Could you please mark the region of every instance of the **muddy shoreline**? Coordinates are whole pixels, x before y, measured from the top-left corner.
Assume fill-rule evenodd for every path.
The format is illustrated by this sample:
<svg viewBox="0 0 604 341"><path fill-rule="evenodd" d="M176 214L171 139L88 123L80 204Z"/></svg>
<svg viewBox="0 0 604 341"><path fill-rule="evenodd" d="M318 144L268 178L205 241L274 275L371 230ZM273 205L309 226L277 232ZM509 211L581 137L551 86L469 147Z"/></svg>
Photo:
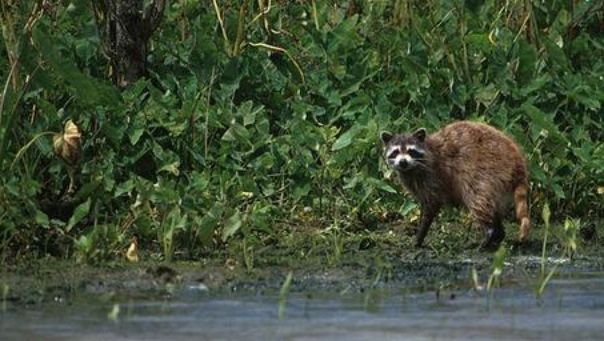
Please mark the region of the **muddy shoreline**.
<svg viewBox="0 0 604 341"><path fill-rule="evenodd" d="M477 285L476 281L486 282L493 271L494 254L478 250L480 237L456 226L444 226L433 233L427 247L420 249L413 248L413 238L398 227L388 227L362 233L338 233L326 230L298 228L283 231L282 237L274 238L246 254L241 250L240 243L229 245L222 251L192 260L165 262L155 253L141 253L141 262L132 263L122 256L116 260L100 262L95 264L79 263L72 259L40 258L5 261L0 271L0 301L14 307L34 305L50 302L68 302L79 295L94 296L109 300L113 297L170 296L172 291L189 287L211 296L250 295L278 293L288 273L292 273L291 292L314 293L361 292L368 289L379 288L424 292L459 287L470 288ZM550 237L551 243L547 246L545 264L548 271L554 267L556 276L575 273L604 272L604 253L599 240L580 241L580 247L570 260L556 240ZM504 244L506 251L500 280L525 281L530 284L538 280L542 263L542 229L535 229L530 242L520 249ZM513 225L507 235L514 235Z"/></svg>
<svg viewBox="0 0 604 341"><path fill-rule="evenodd" d="M492 270L490 256L479 255L461 256L454 259L430 259L390 261L387 266L378 262L350 261L346 264L313 267L302 264L296 268L274 266L259 268L248 271L240 266L229 266L199 262L179 262L167 263L145 262L136 264L123 262L96 266L56 260L44 260L6 267L0 274L0 284L3 304L16 308L23 306L32 306L53 302L66 304L80 296L95 297L101 300L120 298L170 297L174 291L184 289L198 291L203 294L218 297L246 295L273 295L279 291L287 274L292 271L291 292L314 294L319 293L329 294L350 292L357 293L372 289L398 289L410 292L420 292L446 290L469 290L475 285L471 276L474 269L479 276L480 282L486 282ZM530 282L538 280L541 258L534 256L513 256L507 259L501 279L505 283L506 279ZM577 273L604 272L604 257L577 257L572 260L564 258L550 258L547 262L548 269L556 265L556 278Z"/></svg>

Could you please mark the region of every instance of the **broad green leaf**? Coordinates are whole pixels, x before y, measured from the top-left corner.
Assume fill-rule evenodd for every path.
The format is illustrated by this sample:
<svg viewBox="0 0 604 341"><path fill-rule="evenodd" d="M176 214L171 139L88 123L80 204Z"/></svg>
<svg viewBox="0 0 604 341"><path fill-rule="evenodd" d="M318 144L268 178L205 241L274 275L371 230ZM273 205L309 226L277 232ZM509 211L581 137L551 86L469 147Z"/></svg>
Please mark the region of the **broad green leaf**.
<svg viewBox="0 0 604 341"><path fill-rule="evenodd" d="M220 220L224 210L223 204L217 202L203 217L199 223L199 234L202 244L206 245L210 245L215 232L216 227Z"/></svg>
<svg viewBox="0 0 604 341"><path fill-rule="evenodd" d="M328 46L327 48L330 54L337 54L338 50L342 51L346 48L350 48L354 46L358 41L358 36L357 32L356 27L358 20L358 15L354 15L342 22L333 29L328 39Z"/></svg>
<svg viewBox="0 0 604 341"><path fill-rule="evenodd" d="M89 212L91 204L91 200L90 197L87 201L77 206L72 216L69 220L67 225L65 229L66 232L68 232L87 215Z"/></svg>
<svg viewBox="0 0 604 341"><path fill-rule="evenodd" d="M100 178L95 178L93 179L89 182L83 185L73 198L77 202L81 201L88 198L92 197L93 193L95 193L102 184L104 179L99 177Z"/></svg>
<svg viewBox="0 0 604 341"><path fill-rule="evenodd" d="M567 58L562 49L554 42L548 38L544 38L542 41L549 57L549 61L553 67L559 68L565 70L569 70L569 63Z"/></svg>
<svg viewBox="0 0 604 341"><path fill-rule="evenodd" d="M399 214L400 212L401 216L406 217L413 211L419 207L419 206L416 202L411 200L407 200L404 205L399 211Z"/></svg>
<svg viewBox="0 0 604 341"><path fill-rule="evenodd" d="M248 130L243 126L239 124L235 123L233 123L230 127L224 134L222 137L222 140L227 141L233 142L235 141L244 142L248 142L250 134Z"/></svg>
<svg viewBox="0 0 604 341"><path fill-rule="evenodd" d="M540 110L540 109L529 103L524 103L521 108L531 119L532 124L547 132L549 134L559 139L566 140L565 136L561 133L556 124L554 123L552 114L547 114Z"/></svg>
<svg viewBox="0 0 604 341"><path fill-rule="evenodd" d="M386 182L384 180L371 177L368 177L365 181L375 187L385 192L392 193L398 193L395 189Z"/></svg>
<svg viewBox="0 0 604 341"><path fill-rule="evenodd" d="M488 85L480 88L476 91L475 98L477 102L487 106L491 105L491 104L496 98L499 93L498 89L496 88L494 84L490 84Z"/></svg>
<svg viewBox="0 0 604 341"><path fill-rule="evenodd" d="M117 185L115 189L114 197L118 197L126 193L130 194L132 191L134 187L134 183L133 179L130 179Z"/></svg>
<svg viewBox="0 0 604 341"><path fill-rule="evenodd" d="M565 199L566 197L566 196L563 189L561 185L556 183L552 183L554 184L551 184L552 189L553 189L557 199Z"/></svg>
<svg viewBox="0 0 604 341"><path fill-rule="evenodd" d="M528 86L532 88L536 86L540 87L538 83L535 82L535 72L536 66L538 59L536 49L534 45L530 44L526 40L521 40L519 44L518 51L518 80L519 84L532 84ZM526 94L531 92L524 89L521 90ZM542 74L541 78L545 77Z"/></svg>
<svg viewBox="0 0 604 341"><path fill-rule="evenodd" d="M591 96L587 96L582 94L575 94L573 97L576 101L582 104L589 109L596 110L600 109L600 102L598 99Z"/></svg>
<svg viewBox="0 0 604 341"><path fill-rule="evenodd" d="M188 218L187 214L182 212L181 208L179 206L175 206L168 214L165 223L167 224L168 230L171 234L179 230L185 230L186 226L187 218Z"/></svg>
<svg viewBox="0 0 604 341"><path fill-rule="evenodd" d="M145 119L141 116L137 116L134 120L128 132L128 137L130 142L132 146L136 145L147 128Z"/></svg>
<svg viewBox="0 0 604 341"><path fill-rule="evenodd" d="M49 226L49 217L43 212L39 210L36 210L35 215L35 219L36 223L46 228L50 227Z"/></svg>
<svg viewBox="0 0 604 341"><path fill-rule="evenodd" d="M33 38L45 60L50 64L58 76L69 85L72 92L77 101L81 101L85 104L90 105L101 103L108 104L112 104L118 101L119 95L114 88L81 72L73 60L61 53L57 46L57 39L44 31L46 27L38 24L33 31Z"/></svg>
<svg viewBox="0 0 604 341"><path fill-rule="evenodd" d="M356 136L360 131L360 127L355 125L350 129L339 137L334 143L332 147L332 151L337 151L347 147L352 144L353 141Z"/></svg>
<svg viewBox="0 0 604 341"><path fill-rule="evenodd" d="M222 235L222 241L225 242L237 232L241 227L243 223L241 213L238 208L234 214L229 217L224 223Z"/></svg>
<svg viewBox="0 0 604 341"><path fill-rule="evenodd" d="M552 82L552 78L550 75L546 74L545 75L541 75L536 77L537 78L532 78L528 84L520 89L521 95L523 96L527 96L534 92L539 91Z"/></svg>
<svg viewBox="0 0 604 341"><path fill-rule="evenodd" d="M264 110L263 106L254 107L252 101L246 101L241 105L239 109L239 113L243 118L243 124L244 126L248 126L254 124L256 121L256 116Z"/></svg>

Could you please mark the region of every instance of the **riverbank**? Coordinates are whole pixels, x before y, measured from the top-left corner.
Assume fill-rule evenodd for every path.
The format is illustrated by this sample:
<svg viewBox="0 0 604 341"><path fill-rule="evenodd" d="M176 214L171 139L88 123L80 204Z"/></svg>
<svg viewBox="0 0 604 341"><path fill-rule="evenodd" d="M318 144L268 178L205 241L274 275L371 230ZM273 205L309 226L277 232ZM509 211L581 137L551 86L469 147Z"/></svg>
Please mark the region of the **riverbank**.
<svg viewBox="0 0 604 341"><path fill-rule="evenodd" d="M3 302L15 306L41 304L51 301L67 301L79 293L108 297L136 297L148 295L170 295L171 289L184 287L193 288L215 295L228 295L241 292L250 293L277 292L281 287L288 274L292 273L291 290L298 292L359 292L372 288L402 288L413 291L428 291L451 287L484 285L499 266L500 279L512 278L516 281L536 282L542 279L541 268L561 274L574 271L585 272L596 272L604 270L604 257L598 240L588 241L578 240L579 248L571 260L557 239L551 238L546 251L546 257L542 258L541 230L534 231L528 244L519 249L505 244L506 253L497 260L495 254L479 251L480 236L466 233L464 229L445 225L439 230L433 231L427 247L420 249L412 248L412 236L397 226L364 233L345 233L341 231L300 228L284 231L282 238L276 238L255 249L249 248L244 252L240 243L228 245L224 249L197 259L180 260L165 262L157 254L141 252L139 262L129 262L125 257L112 261L91 264L53 258L23 259L6 262L0 273ZM514 235L511 229L507 235Z"/></svg>

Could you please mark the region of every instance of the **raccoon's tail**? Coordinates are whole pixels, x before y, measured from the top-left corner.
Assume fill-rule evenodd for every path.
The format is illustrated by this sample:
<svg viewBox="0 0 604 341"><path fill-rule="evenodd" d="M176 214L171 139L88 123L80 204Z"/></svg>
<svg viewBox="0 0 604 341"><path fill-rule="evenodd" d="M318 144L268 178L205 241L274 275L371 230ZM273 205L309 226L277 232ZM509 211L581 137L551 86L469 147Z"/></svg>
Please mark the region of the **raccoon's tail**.
<svg viewBox="0 0 604 341"><path fill-rule="evenodd" d="M528 188L527 183L523 182L517 186L514 191L514 198L516 214L519 220L520 224L519 238L519 242L524 242L528 235L530 228L530 222L528 214L528 209L527 198Z"/></svg>

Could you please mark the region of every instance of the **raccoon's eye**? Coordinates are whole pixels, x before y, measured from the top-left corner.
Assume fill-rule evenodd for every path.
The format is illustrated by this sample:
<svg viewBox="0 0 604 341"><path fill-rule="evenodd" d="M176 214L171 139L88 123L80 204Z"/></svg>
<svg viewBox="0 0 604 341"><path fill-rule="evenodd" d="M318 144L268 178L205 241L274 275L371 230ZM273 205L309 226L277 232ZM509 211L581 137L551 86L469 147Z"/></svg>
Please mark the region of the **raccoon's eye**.
<svg viewBox="0 0 604 341"><path fill-rule="evenodd" d="M410 149L406 152L413 158L422 158L424 154L421 152L415 149Z"/></svg>
<svg viewBox="0 0 604 341"><path fill-rule="evenodd" d="M400 150L399 149L395 149L391 151L387 154L387 158L390 159L395 158L400 152Z"/></svg>

